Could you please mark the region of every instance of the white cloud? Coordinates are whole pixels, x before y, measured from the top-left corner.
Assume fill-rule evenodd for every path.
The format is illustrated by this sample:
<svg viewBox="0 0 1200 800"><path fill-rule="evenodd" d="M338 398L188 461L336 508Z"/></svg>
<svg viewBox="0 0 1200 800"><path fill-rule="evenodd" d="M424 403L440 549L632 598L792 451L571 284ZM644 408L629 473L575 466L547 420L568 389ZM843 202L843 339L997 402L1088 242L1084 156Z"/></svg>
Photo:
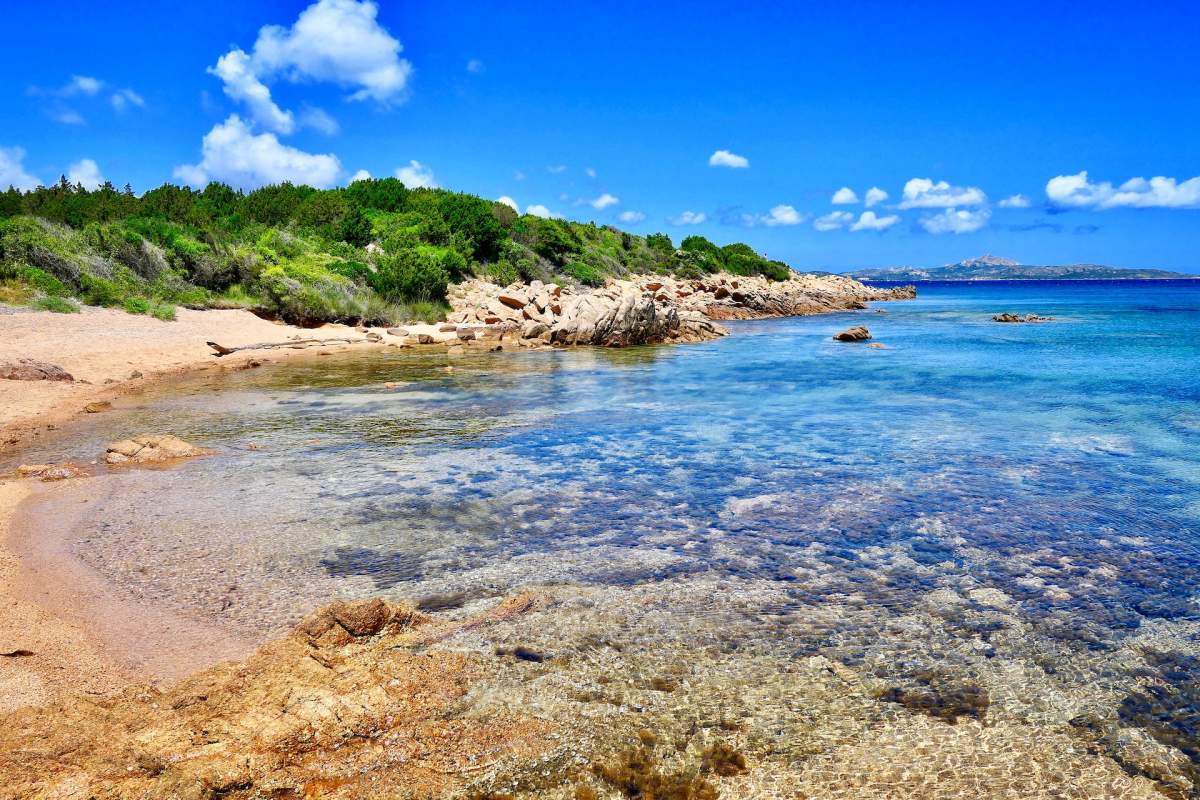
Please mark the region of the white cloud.
<svg viewBox="0 0 1200 800"><path fill-rule="evenodd" d="M768 214L762 217L762 223L770 227L781 226L793 226L801 223L807 218L802 214L797 212L795 208L789 205L780 204L772 208Z"/></svg>
<svg viewBox="0 0 1200 800"><path fill-rule="evenodd" d="M708 161L709 166L717 167L740 168L747 168L751 165L746 157L735 154L727 150L716 150L710 157Z"/></svg>
<svg viewBox="0 0 1200 800"><path fill-rule="evenodd" d="M538 204L534 204L526 207L525 214L543 218L561 218L561 215L554 212L544 205Z"/></svg>
<svg viewBox="0 0 1200 800"><path fill-rule="evenodd" d="M291 112L281 109L271 98L270 90L258 77L249 55L240 49L234 49L219 58L215 66L209 68L209 72L220 78L224 85L224 93L231 98L246 104L255 120L268 129L286 134L294 131L294 118Z"/></svg>
<svg viewBox="0 0 1200 800"><path fill-rule="evenodd" d="M843 211L835 211L819 217L814 221L813 226L817 231L826 232L842 228L854 221L854 216L851 212Z"/></svg>
<svg viewBox="0 0 1200 800"><path fill-rule="evenodd" d="M37 187L42 182L25 171L23 163L25 152L21 147L0 147L0 191L6 190L11 186L21 190L29 190Z"/></svg>
<svg viewBox="0 0 1200 800"><path fill-rule="evenodd" d="M67 108L52 109L49 113L51 119L62 124L73 125L85 125L86 121L77 111Z"/></svg>
<svg viewBox="0 0 1200 800"><path fill-rule="evenodd" d="M254 47L253 58L257 73L261 75L281 75L293 83L307 80L324 81L357 88L348 98L352 100L373 99L382 103L397 99L402 95L412 71L411 63L399 57L402 46L377 20L378 6L369 0L320 0L301 12L291 29L274 25L262 27Z"/></svg>
<svg viewBox="0 0 1200 800"><path fill-rule="evenodd" d="M138 93L128 88L124 88L113 92L110 96L110 102L113 108L119 112L123 112L127 110L131 107L141 108L145 106L145 101Z"/></svg>
<svg viewBox="0 0 1200 800"><path fill-rule="evenodd" d="M414 159L407 165L395 169L395 175L407 188L439 188L431 169Z"/></svg>
<svg viewBox="0 0 1200 800"><path fill-rule="evenodd" d="M482 74L485 70L485 65L480 59L470 59L467 63L466 68L469 73L476 74Z"/></svg>
<svg viewBox="0 0 1200 800"><path fill-rule="evenodd" d="M85 158L71 164L68 170L67 178L73 184L80 184L86 189L90 191L97 189L104 183L104 179L99 170L97 163L91 159Z"/></svg>
<svg viewBox="0 0 1200 800"><path fill-rule="evenodd" d="M609 193L604 193L589 203L594 209L601 210L619 204L619 198Z"/></svg>
<svg viewBox="0 0 1200 800"><path fill-rule="evenodd" d="M340 161L333 154L311 154L283 144L271 133L254 134L247 123L235 114L212 128L202 141L202 159L199 164L178 166L174 172L176 177L193 186L202 186L213 180L220 180L240 188L252 188L267 184L289 181L324 188L334 185L341 170Z"/></svg>
<svg viewBox="0 0 1200 800"><path fill-rule="evenodd" d="M360 169L354 173L349 182L353 183L357 181L369 180L373 177L370 172L364 169Z"/></svg>
<svg viewBox="0 0 1200 800"><path fill-rule="evenodd" d="M285 134L293 131L295 123L292 113L279 107L272 98L267 83L279 77L291 82L317 81L334 83L354 89L348 98L352 100L373 99L383 104L401 97L412 70L411 63L398 57L402 46L376 20L378 7L368 0L319 0L302 11L291 27L268 25L261 28L251 53L236 47L221 57L208 71L221 79L227 96L246 104L255 120L270 130Z"/></svg>
<svg viewBox="0 0 1200 800"><path fill-rule="evenodd" d="M523 181L528 176L522 171L518 170L514 172L514 178L519 181Z"/></svg>
<svg viewBox="0 0 1200 800"><path fill-rule="evenodd" d="M857 195L850 187L842 187L834 193L831 199L831 203L837 205L854 204L860 202Z"/></svg>
<svg viewBox="0 0 1200 800"><path fill-rule="evenodd" d="M941 213L934 216L921 219L920 224L927 232L935 234L952 233L959 234L975 232L986 226L991 216L990 210L986 208L976 210L947 208Z"/></svg>
<svg viewBox="0 0 1200 800"><path fill-rule="evenodd" d="M60 94L67 96L79 94L83 94L89 96L94 96L103 89L104 82L96 78L85 76L73 75L69 83L60 90Z"/></svg>
<svg viewBox="0 0 1200 800"><path fill-rule="evenodd" d="M298 121L301 126L310 128L329 136L336 135L340 130L340 125L334 118L322 109L307 105L302 108Z"/></svg>
<svg viewBox="0 0 1200 800"><path fill-rule="evenodd" d="M688 210L678 215L668 218L668 222L672 225L678 226L703 224L707 219L707 214L700 212L695 212Z"/></svg>
<svg viewBox="0 0 1200 800"><path fill-rule="evenodd" d="M1051 203L1062 208L1087 208L1108 209L1121 207L1144 208L1200 208L1200 176L1179 182L1174 178L1158 176L1147 179L1140 177L1132 178L1117 187L1107 181L1094 183L1089 180L1087 170L1074 175L1061 175L1049 180L1046 185L1046 194Z"/></svg>
<svg viewBox="0 0 1200 800"><path fill-rule="evenodd" d="M877 187L872 187L865 193L864 204L868 208L888 200L889 196L887 192Z"/></svg>
<svg viewBox="0 0 1200 800"><path fill-rule="evenodd" d="M597 178L597 171L592 167L587 167L585 170L585 174L590 178Z"/></svg>
<svg viewBox="0 0 1200 800"><path fill-rule="evenodd" d="M1011 196L1003 199L998 202L998 206L1002 208L1028 208L1032 205L1029 198L1021 194L1015 194Z"/></svg>
<svg viewBox="0 0 1200 800"><path fill-rule="evenodd" d="M628 210L618 214L618 219L623 222L631 224L640 223L646 219L646 214L640 211L634 210Z"/></svg>
<svg viewBox="0 0 1200 800"><path fill-rule="evenodd" d="M567 169L566 165L558 164L560 165L552 165L547 167L548 171L553 174L560 174L565 173Z"/></svg>
<svg viewBox="0 0 1200 800"><path fill-rule="evenodd" d="M883 217L879 217L872 211L863 211L858 220L848 229L852 232L863 231L882 231L896 224L900 221L900 217L896 215L888 215Z"/></svg>
<svg viewBox="0 0 1200 800"><path fill-rule="evenodd" d="M519 213L519 207L515 200L508 196L501 196L495 201L508 206Z"/></svg>
<svg viewBox="0 0 1200 800"><path fill-rule="evenodd" d="M934 182L927 178L913 178L906 183L903 190L903 198L898 208L904 209L913 208L949 208L959 206L977 206L985 204L987 200L986 194L977 187L963 187L953 186L945 181Z"/></svg>

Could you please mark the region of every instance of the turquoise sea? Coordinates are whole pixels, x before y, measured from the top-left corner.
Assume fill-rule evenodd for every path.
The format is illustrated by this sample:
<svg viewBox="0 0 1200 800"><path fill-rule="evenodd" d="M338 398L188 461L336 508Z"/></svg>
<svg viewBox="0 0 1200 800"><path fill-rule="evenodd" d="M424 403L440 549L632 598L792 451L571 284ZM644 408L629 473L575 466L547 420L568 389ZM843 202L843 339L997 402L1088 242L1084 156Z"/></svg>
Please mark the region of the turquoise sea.
<svg viewBox="0 0 1200 800"><path fill-rule="evenodd" d="M168 471L114 472L78 535L81 558L144 596L183 609L273 630L296 619L297 608L340 595L389 594L450 611L530 585L624 597L673 597L661 616L626 619L643 647L686 637L784 661L820 656L897 689L880 703L921 695L926 705L976 717L1009 718L1088 736L1133 775L1153 770L1121 749L1121 732L1135 730L1169 755L1170 773L1186 783L1200 774L1200 281L1062 282L920 283L918 299L847 314L731 323L728 338L698 345L463 356L395 354L339 356L202 378L127 401L22 457L79 459L130 433L169 431L219 451ZM884 348L834 342L831 335L863 323ZM999 324L990 316L1006 311L1052 316L1045 323Z"/></svg>

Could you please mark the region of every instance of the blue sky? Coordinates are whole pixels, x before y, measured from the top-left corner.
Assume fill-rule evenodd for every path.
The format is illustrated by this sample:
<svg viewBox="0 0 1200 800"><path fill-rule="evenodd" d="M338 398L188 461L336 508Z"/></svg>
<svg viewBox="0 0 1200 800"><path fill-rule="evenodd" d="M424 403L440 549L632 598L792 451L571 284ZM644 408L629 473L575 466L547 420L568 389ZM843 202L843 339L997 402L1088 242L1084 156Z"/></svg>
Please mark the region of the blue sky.
<svg viewBox="0 0 1200 800"><path fill-rule="evenodd" d="M6 3L6 55L0 101L0 183L50 181L67 172L89 183L102 177L143 191L164 182L221 180L245 186L283 177L325 185L343 185L361 170L511 200L521 209L613 224L639 232L701 233L720 243L744 241L797 267L842 269L899 264L936 265L991 251L1029 263L1091 262L1200 272L1200 14L1195 3L939 3L859 2L795 4L485 2L368 4L347 0L227 4L35 3Z"/></svg>

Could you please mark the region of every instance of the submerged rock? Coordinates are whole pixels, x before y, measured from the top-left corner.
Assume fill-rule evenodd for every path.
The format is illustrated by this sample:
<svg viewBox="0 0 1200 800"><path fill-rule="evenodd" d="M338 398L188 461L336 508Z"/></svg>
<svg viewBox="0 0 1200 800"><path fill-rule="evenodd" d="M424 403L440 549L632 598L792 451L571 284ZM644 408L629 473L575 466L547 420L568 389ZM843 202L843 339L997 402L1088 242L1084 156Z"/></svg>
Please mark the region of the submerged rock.
<svg viewBox="0 0 1200 800"><path fill-rule="evenodd" d="M31 381L61 381L70 382L74 381L74 377L59 366L26 358L20 358L15 361L0 361L0 379Z"/></svg>
<svg viewBox="0 0 1200 800"><path fill-rule="evenodd" d="M142 435L131 439L123 440L110 444L105 452L105 461L110 464L139 463L156 463L170 460L211 454L210 450L198 447L172 435Z"/></svg>
<svg viewBox="0 0 1200 800"><path fill-rule="evenodd" d="M833 338L838 341L847 342L854 342L865 341L871 339L871 335L869 331L866 327L856 326L836 334Z"/></svg>

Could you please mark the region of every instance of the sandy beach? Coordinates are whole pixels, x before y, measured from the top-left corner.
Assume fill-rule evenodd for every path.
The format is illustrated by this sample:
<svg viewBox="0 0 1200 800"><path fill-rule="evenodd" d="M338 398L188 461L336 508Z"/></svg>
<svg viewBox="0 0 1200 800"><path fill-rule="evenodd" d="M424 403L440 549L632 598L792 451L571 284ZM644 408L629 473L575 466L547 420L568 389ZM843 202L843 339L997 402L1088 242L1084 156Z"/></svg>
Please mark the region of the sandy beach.
<svg viewBox="0 0 1200 800"><path fill-rule="evenodd" d="M0 711L50 701L65 691L104 694L136 679L177 679L214 660L246 654L253 647L185 620L162 617L157 647L143 635L145 618L161 613L128 599L72 557L64 540L39 540L40 522L30 519L18 525L21 503L36 493L51 493L53 506L64 515L56 525L84 513L91 488L88 477L55 485L7 478L0 479L0 654ZM337 324L310 330L262 319L244 310L179 311L177 321L165 322L116 310L84 307L79 315L26 312L0 314L0 362L25 358L51 363L71 373L75 381L0 381L0 454L12 455L20 446L84 413L84 406L143 389L154 382L210 370L245 369L248 365L356 348L375 348L388 343L334 344L317 349L248 351L216 358L207 340L229 347L294 338L365 338L359 330ZM191 636L194 647L178 647Z"/></svg>

